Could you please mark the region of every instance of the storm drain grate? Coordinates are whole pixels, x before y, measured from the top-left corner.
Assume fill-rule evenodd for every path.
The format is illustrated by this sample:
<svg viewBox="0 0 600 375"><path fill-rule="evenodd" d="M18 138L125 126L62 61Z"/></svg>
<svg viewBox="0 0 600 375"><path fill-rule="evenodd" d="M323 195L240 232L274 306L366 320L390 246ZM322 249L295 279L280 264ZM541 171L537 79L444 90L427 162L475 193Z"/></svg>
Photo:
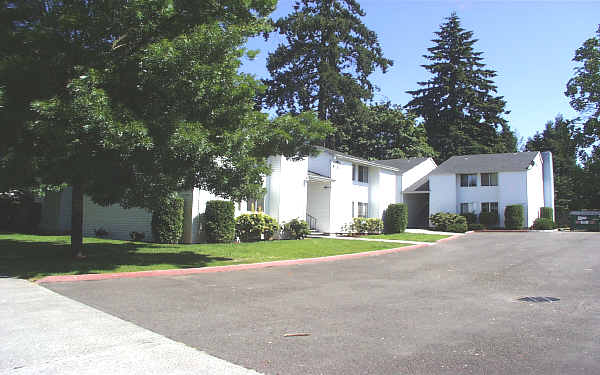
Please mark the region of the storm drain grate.
<svg viewBox="0 0 600 375"><path fill-rule="evenodd" d="M559 299L561 298L551 297L531 296L528 296L520 298L519 297L518 301L525 302L541 303L544 302L553 302L561 300Z"/></svg>

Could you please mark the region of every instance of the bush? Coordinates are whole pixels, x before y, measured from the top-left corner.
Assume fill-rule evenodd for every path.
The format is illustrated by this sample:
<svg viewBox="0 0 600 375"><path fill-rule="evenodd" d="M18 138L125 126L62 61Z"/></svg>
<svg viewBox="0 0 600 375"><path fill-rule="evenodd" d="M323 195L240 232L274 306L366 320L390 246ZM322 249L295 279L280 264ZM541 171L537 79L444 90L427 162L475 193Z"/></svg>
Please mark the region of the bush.
<svg viewBox="0 0 600 375"><path fill-rule="evenodd" d="M471 212L468 213L460 214L466 218L467 224L473 224L477 223L477 216L475 213Z"/></svg>
<svg viewBox="0 0 600 375"><path fill-rule="evenodd" d="M171 196L160 200L157 205L158 209L154 210L152 216L151 225L153 241L158 243L175 244L179 242L183 234L184 214L184 202L183 198Z"/></svg>
<svg viewBox="0 0 600 375"><path fill-rule="evenodd" d="M262 239L267 240L271 239L279 227L275 219L263 213L251 213L249 214L242 214L235 219L235 230L236 236L240 238L241 241L245 242L258 241Z"/></svg>
<svg viewBox="0 0 600 375"><path fill-rule="evenodd" d="M136 242L143 241L145 238L145 233L143 232L137 232L133 231L129 233L131 240Z"/></svg>
<svg viewBox="0 0 600 375"><path fill-rule="evenodd" d="M524 210L522 205L509 205L511 206L506 206L504 214L505 216L505 229L522 229L524 220Z"/></svg>
<svg viewBox="0 0 600 375"><path fill-rule="evenodd" d="M549 230L554 229L555 225L554 221L552 219L546 218L539 218L534 221L532 228L538 230Z"/></svg>
<svg viewBox="0 0 600 375"><path fill-rule="evenodd" d="M205 230L207 242L214 243L229 243L234 241L235 237L235 211L233 202L221 200L214 200L206 202L205 219Z"/></svg>
<svg viewBox="0 0 600 375"><path fill-rule="evenodd" d="M433 225L435 230L441 231L456 232L456 231L464 233L467 229L467 222L465 216L445 212L441 212L430 216L429 218ZM455 223L458 226L454 226ZM464 227L464 230L461 229Z"/></svg>
<svg viewBox="0 0 600 375"><path fill-rule="evenodd" d="M479 216L479 223L488 228L493 227L498 225L499 221L499 216L497 212L481 212Z"/></svg>
<svg viewBox="0 0 600 375"><path fill-rule="evenodd" d="M360 217L358 218L354 218L352 223L347 224L343 226L342 231L347 232L351 234L357 233L358 234L369 234L367 233L376 234L381 233L384 225L382 220L377 218L364 218Z"/></svg>
<svg viewBox="0 0 600 375"><path fill-rule="evenodd" d="M540 218L548 219L552 220L554 219L553 212L553 208L549 207L541 207L540 210Z"/></svg>
<svg viewBox="0 0 600 375"><path fill-rule="evenodd" d="M452 223L448 225L447 230L449 232L460 233L464 233L467 231L468 227L466 223Z"/></svg>
<svg viewBox="0 0 600 375"><path fill-rule="evenodd" d="M396 204L390 204L387 208L384 213L384 232L388 234L396 233L400 233L404 232L407 226L408 218L408 212L406 204L398 203Z"/></svg>
<svg viewBox="0 0 600 375"><path fill-rule="evenodd" d="M283 230L284 234L287 238L298 239L302 239L309 235L310 231L307 222L303 220L293 219L287 223L283 224Z"/></svg>

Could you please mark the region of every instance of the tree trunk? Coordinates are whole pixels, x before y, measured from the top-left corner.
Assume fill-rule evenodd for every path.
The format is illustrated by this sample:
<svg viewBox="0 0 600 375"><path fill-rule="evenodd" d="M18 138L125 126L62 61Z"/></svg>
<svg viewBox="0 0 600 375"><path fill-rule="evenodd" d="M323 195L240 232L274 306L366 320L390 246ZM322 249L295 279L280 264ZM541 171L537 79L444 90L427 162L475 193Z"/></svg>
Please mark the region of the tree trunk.
<svg viewBox="0 0 600 375"><path fill-rule="evenodd" d="M71 245L72 255L77 258L84 258L83 249L83 191L81 183L74 183L72 187L72 207L71 230Z"/></svg>

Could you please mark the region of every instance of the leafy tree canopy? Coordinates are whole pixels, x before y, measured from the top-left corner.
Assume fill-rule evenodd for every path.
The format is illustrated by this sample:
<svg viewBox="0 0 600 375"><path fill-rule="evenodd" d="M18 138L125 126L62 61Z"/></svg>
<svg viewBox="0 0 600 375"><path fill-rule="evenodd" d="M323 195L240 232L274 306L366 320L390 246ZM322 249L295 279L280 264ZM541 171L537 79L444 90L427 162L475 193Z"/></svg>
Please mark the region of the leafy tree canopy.
<svg viewBox="0 0 600 375"><path fill-rule="evenodd" d="M197 187L236 199L256 195L261 189L263 175L269 172L265 157L276 154L295 157L313 152L313 146L330 131L329 126L310 113L295 117L287 116L273 120L255 109L255 98L263 86L251 76L239 73L240 59L246 52L242 47L247 38L269 30L267 15L275 8L276 0L229 0L198 2L186 0L100 1L79 0L66 2L23 0L3 2L0 15L5 32L0 37L0 85L5 87L5 108L0 114L6 136L0 142L0 181L5 184L71 184L75 195L89 194L96 203L106 204L119 202L125 206L153 207L153 202L171 192Z"/></svg>
<svg viewBox="0 0 600 375"><path fill-rule="evenodd" d="M401 107L388 102L369 106L364 105L352 114L347 116L345 122L340 125L341 130L336 133L337 150L368 159L390 159L429 156L434 156L435 152L428 143L424 127L416 123L414 115L404 112Z"/></svg>
<svg viewBox="0 0 600 375"><path fill-rule="evenodd" d="M582 146L586 152L583 154L584 177L580 183L585 190L586 206L600 208L600 192L598 188L600 181L600 24L595 36L586 40L575 52L573 60L579 64L576 68L574 77L569 80L565 94L570 100L571 106L580 113L583 124L583 137Z"/></svg>
<svg viewBox="0 0 600 375"><path fill-rule="evenodd" d="M423 56L432 63L422 66L433 75L428 81L418 83L420 89L407 92L414 97L406 107L422 117L430 144L439 155L438 160L443 161L454 155L503 152L516 152L516 139L503 116L508 113L505 109L506 101L500 96L495 96L497 89L493 82L496 72L485 68L481 52L475 51L473 47L477 40L473 38L473 32L462 29L459 18L454 12L435 34L437 38L431 40L436 44L428 49L430 54Z"/></svg>
<svg viewBox="0 0 600 375"><path fill-rule="evenodd" d="M315 110L321 120L330 120L337 124L344 114L353 112L366 99L371 99L375 88L368 78L378 67L384 72L392 65L392 61L384 57L375 33L364 25L361 19L365 13L356 0L300 0L295 3L293 12L275 22L275 27L286 39L287 44L282 44L268 56L267 66L272 78L264 81L268 88L264 97L264 104L268 107L276 107L278 114ZM328 147L335 148L332 137L327 142Z"/></svg>

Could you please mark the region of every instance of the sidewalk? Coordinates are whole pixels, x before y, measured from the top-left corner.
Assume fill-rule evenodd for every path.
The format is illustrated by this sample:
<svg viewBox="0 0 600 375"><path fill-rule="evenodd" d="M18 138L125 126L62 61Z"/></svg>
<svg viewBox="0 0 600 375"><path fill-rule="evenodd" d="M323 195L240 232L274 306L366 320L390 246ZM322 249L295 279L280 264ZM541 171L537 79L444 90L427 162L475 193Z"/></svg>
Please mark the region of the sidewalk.
<svg viewBox="0 0 600 375"><path fill-rule="evenodd" d="M216 358L150 331L55 293L36 284L21 279L0 278L0 374L186 374L224 374L245 375L258 373Z"/></svg>

